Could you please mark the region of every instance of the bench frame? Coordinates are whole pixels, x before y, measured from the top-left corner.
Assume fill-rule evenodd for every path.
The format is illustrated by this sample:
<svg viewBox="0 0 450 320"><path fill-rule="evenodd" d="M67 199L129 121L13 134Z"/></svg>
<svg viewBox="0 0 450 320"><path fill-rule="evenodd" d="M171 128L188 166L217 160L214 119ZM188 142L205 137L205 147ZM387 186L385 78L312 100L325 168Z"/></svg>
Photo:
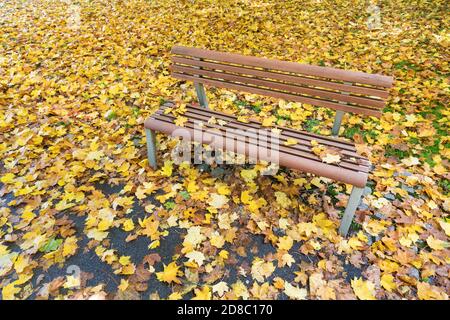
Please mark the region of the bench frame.
<svg viewBox="0 0 450 320"><path fill-rule="evenodd" d="M364 191L365 188L357 187L353 185L351 193L349 197L348 202L343 215L339 229L339 233L344 237L347 235L357 208L361 202ZM148 162L153 169L157 169L156 152L156 131L145 127L147 147ZM194 81L194 84L199 104L203 108L208 108L208 102L205 89L203 83ZM341 110L336 110L332 131L332 136L338 136L345 111ZM352 83L344 81L343 83L347 85L352 85ZM340 91L343 94L351 94L348 92ZM346 104L346 102L338 102L342 104ZM196 60L202 60L204 59L196 58Z"/></svg>

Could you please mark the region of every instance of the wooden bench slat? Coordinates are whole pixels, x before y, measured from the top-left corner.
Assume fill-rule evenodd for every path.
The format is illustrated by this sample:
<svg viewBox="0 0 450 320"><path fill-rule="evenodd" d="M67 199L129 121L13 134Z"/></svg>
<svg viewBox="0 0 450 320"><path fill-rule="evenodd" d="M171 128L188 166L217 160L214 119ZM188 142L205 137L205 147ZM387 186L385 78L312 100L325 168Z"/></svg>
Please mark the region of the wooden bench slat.
<svg viewBox="0 0 450 320"><path fill-rule="evenodd" d="M354 145L345 144L335 140L335 141L318 138L317 140L305 135L301 131L294 132L289 131L284 128L280 127L282 131L279 137L283 142L290 138L294 138L298 140L298 145L302 145L306 147L310 150L311 144L311 140L315 140L320 143L328 147L333 147L341 149L344 154L350 157L365 159L365 158L357 153ZM263 127L257 123L253 124L238 122L235 117L216 113L215 117L226 121L229 123L224 126L242 130L253 129L262 129L270 131L267 127ZM207 123L211 117L211 113L206 110L198 108L191 107L182 115ZM156 114L162 113L167 107L162 107Z"/></svg>
<svg viewBox="0 0 450 320"><path fill-rule="evenodd" d="M257 88L224 81L201 78L173 72L172 76L176 78L197 82L201 82L205 84L220 87L242 91L252 93L263 95L268 95L272 97L283 99L289 101L293 101L307 103L313 105L325 107L337 110L341 110L347 112L358 113L370 116L380 117L381 111L377 109L372 109L362 108L355 106L342 104L320 99L296 95L273 90Z"/></svg>
<svg viewBox="0 0 450 320"><path fill-rule="evenodd" d="M277 128L285 132L289 132L294 135L291 137L301 136L301 138L310 142L312 140L316 140L321 143L325 144L339 147L347 150L356 152L356 148L352 142L341 139L336 139L335 137L325 136L313 133L306 131L284 127L274 125L273 128ZM201 112L210 116L216 116L230 120L235 120L236 116L235 115L210 109L201 108L188 105L186 110L195 110L195 112ZM249 123L240 122L241 124L255 128L261 128L261 122L253 119L249 119ZM171 105L166 104L160 107L163 109L168 108L175 105L169 104Z"/></svg>
<svg viewBox="0 0 450 320"><path fill-rule="evenodd" d="M280 154L284 154L288 153L292 155L317 161L322 162L319 157L312 153L310 149L303 146L296 145L294 146L286 146L280 143L279 148ZM342 157L340 163L335 166L346 168L350 170L365 172L369 171L368 165L364 163L358 163L357 161L353 161L348 157ZM245 143L256 144L251 141L247 141L247 139L254 139L258 137L256 135L242 136L236 135L232 133L228 133L226 137L232 138L238 141ZM214 129L218 130L222 132L221 137L225 137L226 129L229 127L223 127L216 125L205 123L202 131L206 131L206 129ZM160 114L152 118L163 121L169 123L173 123L174 118L167 115L162 115ZM194 119L190 118L188 122L184 126L185 128L194 129ZM264 148L257 144L255 145L259 147ZM216 135L219 135L218 131Z"/></svg>
<svg viewBox="0 0 450 320"><path fill-rule="evenodd" d="M192 48L181 46L174 46L172 49L172 54L182 55L211 60L265 68L275 70L299 73L300 74L350 82L389 88L392 86L393 81L392 77L376 74L371 74L355 71L350 71L326 67L317 66L277 60L257 57L246 56L238 54L221 52L196 48Z"/></svg>
<svg viewBox="0 0 450 320"><path fill-rule="evenodd" d="M365 86L351 85L335 82L303 77L301 76L289 74L270 71L260 70L243 66L239 66L193 59L176 56L172 56L171 59L175 64L179 64L197 67L208 68L214 70L221 70L230 72L239 73L265 78L278 80L292 83L300 85L306 85L321 88L337 90L338 91L377 97L385 99L389 97L389 92L384 89L383 90Z"/></svg>
<svg viewBox="0 0 450 320"><path fill-rule="evenodd" d="M389 96L389 92L384 89L376 89L371 87L354 85L330 81L326 81L312 78L307 78L297 75L261 70L242 66L238 66L216 62L211 62L202 60L198 60L175 56L171 57L173 63L176 64L192 66L196 67L207 68L213 70L221 70L225 71L245 74L263 78L273 79L288 82L294 83L294 84L311 86L321 88L336 90L342 92L346 92L377 97L385 99Z"/></svg>
<svg viewBox="0 0 450 320"><path fill-rule="evenodd" d="M319 159L309 152L294 150L280 144L279 149L281 155L289 154L298 157L300 161L305 158L323 163ZM361 172L369 172L369 167L362 165L355 164L347 161L343 159L337 167L342 167L351 170ZM229 134L226 138L232 138L236 140L236 142L245 143L254 145L259 148L264 148L264 147L250 142L242 136L237 136L233 134ZM159 120L165 122L169 124L172 123L169 119L153 118ZM194 129L194 125L191 123L187 123L186 128L190 129ZM210 134L221 136L218 132L211 132ZM213 129L212 127L207 129ZM246 138L250 139L249 137Z"/></svg>
<svg viewBox="0 0 450 320"><path fill-rule="evenodd" d="M309 147L302 145L285 146L283 143L283 139L279 139L281 140L280 146L280 150L284 150L285 152L289 152L293 154L297 154L300 152L302 156L317 160L319 161L316 155L311 154L311 147ZM368 167L368 162L351 156L344 152L341 159L342 163L346 163L350 165L352 169L357 169L361 167L366 167L367 169L361 171L368 171ZM226 129L231 127L222 127L218 125L204 124L205 128L212 129L220 130L225 134ZM164 115L158 115L153 118L169 122L169 123L173 123L173 119ZM190 119L186 126L194 128L193 123L191 126L190 122L192 123L197 119ZM257 136L253 134L248 134L250 138L257 138Z"/></svg>
<svg viewBox="0 0 450 320"><path fill-rule="evenodd" d="M368 172L356 171L306 158L302 158L298 156L287 153L283 153L279 160L279 165L307 172L353 185L357 187L364 187L367 181ZM252 148L250 144L237 145L234 140L225 138L224 144L226 148L225 150L237 153L242 153L246 156L260 160L270 161L272 159L265 157L265 153L260 153ZM171 123L152 118L148 118L145 122L145 127L149 129L164 133L169 135L180 127L177 126ZM190 128L184 128L190 136L191 141L195 140L194 129ZM212 148L224 146L215 146L214 141L200 141L198 142L210 144ZM241 152L243 148L245 152Z"/></svg>
<svg viewBox="0 0 450 320"><path fill-rule="evenodd" d="M334 147L343 150L348 156L363 160L368 164L370 163L365 157L358 154L354 145L354 143L340 139L318 135L304 131L296 130L285 127L275 126L277 128L281 130L281 137L285 136L286 132L290 134L285 138L290 137L297 139L299 143L304 145L310 148L312 139L317 141L317 142L326 146L327 147ZM253 119L250 124L238 121L236 116L204 108L187 105L185 114L190 118L195 118L200 121L207 123L211 116L215 116L216 120L220 119L228 122L225 127L232 125L233 126L244 130L249 128L256 129L261 129L270 130L265 127L262 127L261 123ZM164 113L166 109L175 106L171 103L167 103L161 107L155 114ZM202 115L204 117L199 117L198 115Z"/></svg>
<svg viewBox="0 0 450 320"><path fill-rule="evenodd" d="M295 94L304 94L309 95L310 98L317 98L315 97L332 99L339 103L339 101L352 103L360 105L357 107L371 107L379 109L385 107L385 101L355 96L319 89L315 89L282 83L263 79L246 77L245 76L195 68L176 65L172 65L172 72L181 73L194 76L198 75L202 76L206 76L214 80L222 79L235 83L237 82L242 85L251 84L262 88L260 89L275 89ZM202 82L201 79L196 82Z"/></svg>

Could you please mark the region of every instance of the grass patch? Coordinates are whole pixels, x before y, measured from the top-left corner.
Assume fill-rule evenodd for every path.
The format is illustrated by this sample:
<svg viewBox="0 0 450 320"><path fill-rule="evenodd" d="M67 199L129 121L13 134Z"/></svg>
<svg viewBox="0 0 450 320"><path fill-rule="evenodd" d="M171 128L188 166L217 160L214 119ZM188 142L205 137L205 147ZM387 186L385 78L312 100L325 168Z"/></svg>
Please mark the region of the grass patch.
<svg viewBox="0 0 450 320"><path fill-rule="evenodd" d="M405 151L398 149L395 148L389 145L386 148L385 152L385 156L388 157L395 157L399 159L403 159L409 157L410 155L409 151Z"/></svg>
<svg viewBox="0 0 450 320"><path fill-rule="evenodd" d="M318 128L316 128L321 122L320 120L314 119L308 119L305 123L305 129L309 132L319 133L318 132Z"/></svg>
<svg viewBox="0 0 450 320"><path fill-rule="evenodd" d="M448 179L442 178L444 179L442 179L438 182L438 186L439 186L443 189L445 194L449 194L450 192L450 180Z"/></svg>
<svg viewBox="0 0 450 320"><path fill-rule="evenodd" d="M246 108L250 109L256 113L259 114L261 111L262 110L260 104L258 103L254 104L256 105L249 104L245 101L243 101L238 99L233 102L235 106L236 106L239 108Z"/></svg>
<svg viewBox="0 0 450 320"><path fill-rule="evenodd" d="M395 63L394 64L394 68L398 70L406 71L410 70L414 70L415 72L422 71L422 68L421 68L417 65L411 62L406 60L402 60L402 61Z"/></svg>
<svg viewBox="0 0 450 320"><path fill-rule="evenodd" d="M439 136L436 140L435 138L433 145L424 147L424 151L420 154L423 159L431 166L433 167L437 164L433 161L432 157L435 155L440 153L440 149L439 147L441 142L441 138Z"/></svg>
<svg viewBox="0 0 450 320"><path fill-rule="evenodd" d="M363 130L358 126L355 126L351 127L346 127L343 134L346 138L351 139L352 139L355 134L358 134L362 136L365 142L369 142L368 141L367 137L370 137L372 139L376 139L378 135L378 133L374 131L370 130Z"/></svg>

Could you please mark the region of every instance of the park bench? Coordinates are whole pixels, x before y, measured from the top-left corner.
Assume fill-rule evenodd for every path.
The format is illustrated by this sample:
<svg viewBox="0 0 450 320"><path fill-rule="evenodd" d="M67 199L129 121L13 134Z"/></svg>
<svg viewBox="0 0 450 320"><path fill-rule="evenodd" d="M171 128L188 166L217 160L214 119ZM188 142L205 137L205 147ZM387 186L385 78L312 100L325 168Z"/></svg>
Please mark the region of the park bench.
<svg viewBox="0 0 450 320"><path fill-rule="evenodd" d="M202 123L202 129L212 129L223 132L227 129L243 129L272 130L253 120L244 123L231 114L209 110L204 85L240 91L323 107L334 109L336 113L331 136L324 136L280 126L279 165L339 181L353 186L339 229L340 234L346 236L355 212L360 202L367 180L370 168L370 161L356 152L355 144L337 137L344 113L348 112L370 116L379 117L394 78L388 76L323 67L241 55L180 46L175 46L172 50L172 75L176 78L194 83L200 107L188 105L183 115L189 119L182 128L191 134L191 138L200 143L209 144L214 148L243 153L248 156L264 160L254 148L255 140L234 136L240 143L215 146L211 139L194 136L195 123ZM149 163L153 168L157 168L156 156L155 131L171 135L181 127L174 124L176 117L165 110L171 106L166 104L145 121ZM337 164L324 162L313 151L312 140L320 144L338 151L340 155L340 160ZM207 122L212 117L222 120L223 125ZM287 139L294 139L298 142L294 145L286 145ZM258 145L257 149L266 148Z"/></svg>

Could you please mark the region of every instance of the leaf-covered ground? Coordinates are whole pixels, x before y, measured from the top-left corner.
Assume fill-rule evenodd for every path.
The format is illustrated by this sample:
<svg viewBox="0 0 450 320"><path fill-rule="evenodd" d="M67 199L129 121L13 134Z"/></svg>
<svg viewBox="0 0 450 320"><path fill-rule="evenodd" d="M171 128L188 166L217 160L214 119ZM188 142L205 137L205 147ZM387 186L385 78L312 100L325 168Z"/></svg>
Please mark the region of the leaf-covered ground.
<svg viewBox="0 0 450 320"><path fill-rule="evenodd" d="M110 298L317 299L449 299L449 261L450 208L448 76L449 17L447 1L380 1L381 28L369 30L367 25L369 1L261 1L253 0L189 1L61 1L0 1L0 287L2 299ZM261 176L262 165L220 166L171 164L170 152L176 143L162 134L157 137L161 169L155 172L147 166L143 121L166 100L184 103L195 102L194 87L171 78L168 69L170 48L177 44L395 76L395 84L381 120L347 114L341 135L364 143L373 165L364 199L347 239L336 232L351 186L283 168L274 176ZM210 89L207 94L212 108L262 118L275 115L278 124L328 135L334 114L330 110L235 92Z"/></svg>

